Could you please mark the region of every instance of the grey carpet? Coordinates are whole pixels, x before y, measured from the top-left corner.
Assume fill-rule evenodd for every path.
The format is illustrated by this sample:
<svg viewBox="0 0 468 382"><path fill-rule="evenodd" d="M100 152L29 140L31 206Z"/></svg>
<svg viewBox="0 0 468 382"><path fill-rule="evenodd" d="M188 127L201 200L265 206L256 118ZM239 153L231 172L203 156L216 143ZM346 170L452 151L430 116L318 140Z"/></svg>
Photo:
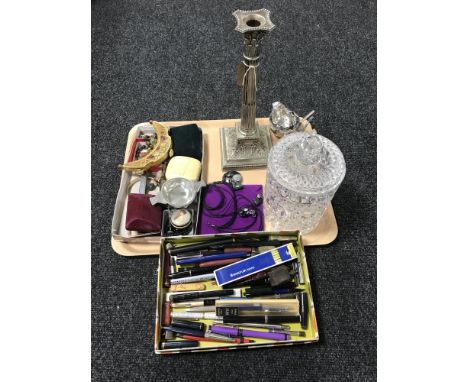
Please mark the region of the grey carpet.
<svg viewBox="0 0 468 382"><path fill-rule="evenodd" d="M171 1L148 0L116 1L95 0L92 5L92 376L95 381L198 380L251 381L344 380L367 381L376 378L376 1L227 1L223 0ZM160 121L234 118L239 116L240 93L234 82L234 68L239 59L242 41L231 14L234 9L254 9L262 7L270 9L277 28L264 41L264 54L259 73L258 116L268 116L272 101L280 100L303 116L313 108L317 111L315 122L320 133L334 141L343 151L348 167L347 175L334 200L335 211L340 230L339 238L329 247L308 249L321 339L318 344L285 348L193 354L161 358L153 353L153 326L155 306L156 258L127 258L116 255L110 247L110 224L119 181L117 166L122 160L128 130L135 124L152 118Z"/></svg>

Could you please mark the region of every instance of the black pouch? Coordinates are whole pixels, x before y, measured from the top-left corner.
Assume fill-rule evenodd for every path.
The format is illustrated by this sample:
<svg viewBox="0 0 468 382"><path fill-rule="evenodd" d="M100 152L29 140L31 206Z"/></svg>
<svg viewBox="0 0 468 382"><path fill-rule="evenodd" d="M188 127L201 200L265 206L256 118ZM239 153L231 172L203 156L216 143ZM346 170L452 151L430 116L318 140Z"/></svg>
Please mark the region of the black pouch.
<svg viewBox="0 0 468 382"><path fill-rule="evenodd" d="M179 126L175 127L171 127L169 131L172 141L173 156L186 156L194 158L200 161L202 160L202 151L203 147L202 132L200 128L195 124L191 124L187 125Z"/></svg>

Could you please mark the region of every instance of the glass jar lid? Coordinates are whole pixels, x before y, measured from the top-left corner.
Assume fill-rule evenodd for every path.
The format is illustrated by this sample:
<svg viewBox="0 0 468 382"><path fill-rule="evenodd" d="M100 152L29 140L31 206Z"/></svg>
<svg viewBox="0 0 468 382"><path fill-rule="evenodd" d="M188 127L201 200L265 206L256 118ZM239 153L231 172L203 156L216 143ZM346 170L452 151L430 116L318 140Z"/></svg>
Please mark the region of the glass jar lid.
<svg viewBox="0 0 468 382"><path fill-rule="evenodd" d="M268 161L268 172L281 185L294 193L302 195L307 197L312 196L317 196L331 192L335 192L341 183L346 173L346 165L342 154L339 148L330 140L316 133L301 132L297 132L286 136L278 141L270 151Z"/></svg>

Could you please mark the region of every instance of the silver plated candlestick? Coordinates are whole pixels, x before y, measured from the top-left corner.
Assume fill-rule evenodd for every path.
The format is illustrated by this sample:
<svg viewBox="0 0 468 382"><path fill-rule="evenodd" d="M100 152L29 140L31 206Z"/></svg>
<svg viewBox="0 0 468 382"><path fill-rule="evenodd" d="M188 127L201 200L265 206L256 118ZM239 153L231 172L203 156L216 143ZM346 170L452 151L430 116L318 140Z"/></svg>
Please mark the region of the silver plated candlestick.
<svg viewBox="0 0 468 382"><path fill-rule="evenodd" d="M240 123L236 123L234 127L223 127L220 132L223 169L246 168L266 166L269 152L272 145L268 126L259 125L256 121L256 93L257 73L260 56L261 41L275 26L270 19L270 12L265 9L250 11L236 10L233 14L238 22L235 30L243 34L244 40L243 59L241 63L237 65L237 83L242 89L241 119Z"/></svg>

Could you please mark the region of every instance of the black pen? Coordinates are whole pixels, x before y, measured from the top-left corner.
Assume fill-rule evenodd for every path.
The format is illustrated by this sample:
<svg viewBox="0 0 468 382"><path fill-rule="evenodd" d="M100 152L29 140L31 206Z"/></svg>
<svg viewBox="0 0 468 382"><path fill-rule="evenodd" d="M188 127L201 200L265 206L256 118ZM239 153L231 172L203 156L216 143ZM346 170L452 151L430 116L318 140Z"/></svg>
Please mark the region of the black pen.
<svg viewBox="0 0 468 382"><path fill-rule="evenodd" d="M206 256L214 254L224 253L237 252L246 252L251 253L254 249L250 247L241 247L235 246L233 247L225 247L212 249L208 249L190 252L186 252L177 254L177 258L195 257Z"/></svg>
<svg viewBox="0 0 468 382"><path fill-rule="evenodd" d="M173 326L163 326L162 329L171 331L175 333L184 334L201 337L205 336L204 335L204 331L190 328Z"/></svg>
<svg viewBox="0 0 468 382"><path fill-rule="evenodd" d="M296 323L300 322L300 316L265 316L223 316L222 319L223 323L230 323L234 324L243 323L258 323L271 324L292 323Z"/></svg>
<svg viewBox="0 0 468 382"><path fill-rule="evenodd" d="M222 290L215 290L203 292L180 293L176 294L170 295L171 302L180 302L184 301L197 299L214 297L229 296L234 296L241 297L241 293L240 289L226 289Z"/></svg>
<svg viewBox="0 0 468 382"><path fill-rule="evenodd" d="M185 245L184 246L174 247L169 243L166 248L168 253L172 256L179 254L190 252L193 252L210 249L215 249L219 248L224 249L228 247L242 246L249 247L274 246L279 247L295 240L278 240L274 239L272 240L268 239L262 240L254 239L238 240L235 238L229 238L227 239L208 241L202 243Z"/></svg>
<svg viewBox="0 0 468 382"><path fill-rule="evenodd" d="M234 243L235 238L228 238L228 239L208 241L201 243L195 244L191 244L174 248L171 246L166 247L168 253L172 256L182 253L190 252L207 249L217 246L221 245L225 245L230 243Z"/></svg>
<svg viewBox="0 0 468 382"><path fill-rule="evenodd" d="M202 331L204 332L206 328L204 323L200 323L191 321L172 319L171 321L171 325L169 326L174 326L176 327L192 329Z"/></svg>
<svg viewBox="0 0 468 382"><path fill-rule="evenodd" d="M170 341L162 342L161 344L161 348L164 349L176 349L194 347L200 346L198 341L192 341L186 340L188 341Z"/></svg>
<svg viewBox="0 0 468 382"><path fill-rule="evenodd" d="M298 295L299 302L300 308L301 327L306 330L308 323L308 309L307 294L303 292Z"/></svg>
<svg viewBox="0 0 468 382"><path fill-rule="evenodd" d="M214 267L208 267L192 269L174 273L168 276L171 279L187 277L204 274L211 273L220 267Z"/></svg>
<svg viewBox="0 0 468 382"><path fill-rule="evenodd" d="M248 240L242 240L227 244L224 246L231 246L235 244L237 246L243 246L257 248L255 247L270 246L278 247L284 245L285 245L292 242L292 240L278 240L274 239L276 240L256 240L252 241Z"/></svg>
<svg viewBox="0 0 468 382"><path fill-rule="evenodd" d="M176 303L172 303L169 305L173 308L189 308L207 306L214 306L216 302L217 298L211 298L213 299L209 299L194 301L182 302Z"/></svg>
<svg viewBox="0 0 468 382"><path fill-rule="evenodd" d="M269 286L266 286L262 287L256 287L246 288L245 292L245 296L248 297L255 297L269 295L273 295L291 293L301 292L302 290L301 289L289 288L278 288L280 287L274 288Z"/></svg>

